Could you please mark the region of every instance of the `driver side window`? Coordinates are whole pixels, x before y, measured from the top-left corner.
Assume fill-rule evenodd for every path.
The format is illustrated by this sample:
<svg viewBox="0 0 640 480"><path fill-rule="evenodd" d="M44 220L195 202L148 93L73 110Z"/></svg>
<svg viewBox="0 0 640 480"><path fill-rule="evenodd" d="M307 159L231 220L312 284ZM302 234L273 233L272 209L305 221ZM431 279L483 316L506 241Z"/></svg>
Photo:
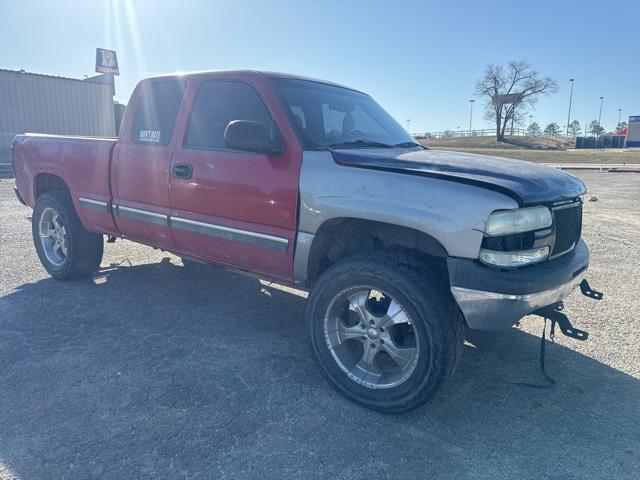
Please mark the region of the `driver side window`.
<svg viewBox="0 0 640 480"><path fill-rule="evenodd" d="M273 130L274 126L270 114L262 100L254 89L247 84L239 82L221 81L210 81L202 84L197 94L190 120L185 145L191 147L209 149L225 149L224 133L228 124L235 120L245 120L259 122L265 125L268 129Z"/></svg>

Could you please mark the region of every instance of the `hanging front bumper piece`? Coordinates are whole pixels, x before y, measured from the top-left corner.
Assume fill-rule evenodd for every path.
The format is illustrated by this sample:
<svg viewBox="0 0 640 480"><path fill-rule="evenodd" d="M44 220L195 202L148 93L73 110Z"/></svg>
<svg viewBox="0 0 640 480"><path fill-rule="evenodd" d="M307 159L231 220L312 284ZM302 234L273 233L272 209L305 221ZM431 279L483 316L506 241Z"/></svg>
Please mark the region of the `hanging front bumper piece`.
<svg viewBox="0 0 640 480"><path fill-rule="evenodd" d="M523 317L540 309L559 302L569 295L585 278L589 260L589 250L581 239L573 251L556 259L516 270L500 270L489 268L473 260L448 258L448 267L452 293L465 317L470 328L481 330L503 330L510 327Z"/></svg>

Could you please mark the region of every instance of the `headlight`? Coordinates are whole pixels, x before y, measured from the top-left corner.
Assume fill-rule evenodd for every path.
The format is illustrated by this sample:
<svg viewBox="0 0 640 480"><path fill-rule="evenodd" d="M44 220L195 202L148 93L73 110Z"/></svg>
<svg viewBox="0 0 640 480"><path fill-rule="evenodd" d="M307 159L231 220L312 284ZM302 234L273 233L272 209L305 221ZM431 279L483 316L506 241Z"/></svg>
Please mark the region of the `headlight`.
<svg viewBox="0 0 640 480"><path fill-rule="evenodd" d="M492 236L504 235L524 232L546 228L552 226L552 218L550 210L544 206L533 207L495 212L490 215L485 228L485 234Z"/></svg>
<svg viewBox="0 0 640 480"><path fill-rule="evenodd" d="M496 251L481 249L479 259L485 263L494 266L508 268L513 268L527 265L539 262L545 260L549 254L549 246L527 250L513 251Z"/></svg>

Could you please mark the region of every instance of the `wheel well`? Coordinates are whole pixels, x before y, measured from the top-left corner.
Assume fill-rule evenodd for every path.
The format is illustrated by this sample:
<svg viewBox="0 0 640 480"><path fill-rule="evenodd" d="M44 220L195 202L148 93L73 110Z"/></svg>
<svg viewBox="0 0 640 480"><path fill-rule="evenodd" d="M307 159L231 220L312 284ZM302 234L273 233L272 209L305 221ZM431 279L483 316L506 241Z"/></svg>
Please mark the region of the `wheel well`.
<svg viewBox="0 0 640 480"><path fill-rule="evenodd" d="M42 194L53 191L65 191L69 192L69 188L65 182L62 178L54 174L42 173L37 176L35 183L34 195L34 199L37 200Z"/></svg>
<svg viewBox="0 0 640 480"><path fill-rule="evenodd" d="M349 218L327 220L319 229L315 236L310 252L307 271L308 281L313 284L323 271L336 262L349 256L369 251L384 250L395 250L407 252L428 264L433 264L444 267L447 251L440 242L426 233L407 227L374 221Z"/></svg>

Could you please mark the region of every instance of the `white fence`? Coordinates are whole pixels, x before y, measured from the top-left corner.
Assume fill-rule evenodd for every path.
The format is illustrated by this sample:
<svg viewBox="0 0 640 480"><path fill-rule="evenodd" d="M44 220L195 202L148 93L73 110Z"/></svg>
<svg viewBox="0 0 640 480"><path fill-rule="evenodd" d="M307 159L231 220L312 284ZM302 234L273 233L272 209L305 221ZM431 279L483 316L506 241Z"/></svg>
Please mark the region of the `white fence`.
<svg viewBox="0 0 640 480"><path fill-rule="evenodd" d="M411 135L415 138L444 138L469 137L492 136L496 135L496 129L475 129L473 130L450 130L431 132L414 133ZM518 128L511 129L507 128L505 132L505 136L527 136L529 135L526 129ZM542 134L538 136L561 138L565 138L565 134L550 135L546 134Z"/></svg>

